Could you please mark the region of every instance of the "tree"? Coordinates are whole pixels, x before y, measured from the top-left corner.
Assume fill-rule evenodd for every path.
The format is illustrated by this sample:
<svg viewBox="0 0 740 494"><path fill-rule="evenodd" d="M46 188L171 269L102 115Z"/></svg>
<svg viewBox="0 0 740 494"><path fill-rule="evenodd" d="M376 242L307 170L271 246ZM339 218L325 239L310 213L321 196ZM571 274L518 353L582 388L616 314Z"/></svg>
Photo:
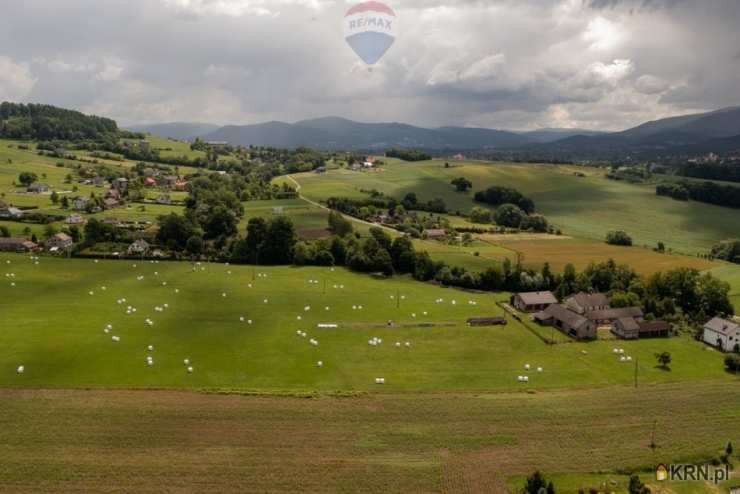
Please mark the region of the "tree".
<svg viewBox="0 0 740 494"><path fill-rule="evenodd" d="M457 177L451 181L451 184L455 186L457 192L466 192L472 187L472 183L464 177Z"/></svg>
<svg viewBox="0 0 740 494"><path fill-rule="evenodd" d="M630 478L628 489L629 494L650 494L651 492L649 488L642 482L637 474L632 474Z"/></svg>
<svg viewBox="0 0 740 494"><path fill-rule="evenodd" d="M725 452L728 457L730 457L732 456L734 452L734 448L733 447L732 442L728 442L725 449Z"/></svg>
<svg viewBox="0 0 740 494"><path fill-rule="evenodd" d="M203 241L200 236L194 235L187 239L186 245L186 249L191 255L196 256L201 255L203 248Z"/></svg>
<svg viewBox="0 0 740 494"><path fill-rule="evenodd" d="M50 197L52 203L56 205L57 204L59 203L59 194L55 191L53 191Z"/></svg>
<svg viewBox="0 0 740 494"><path fill-rule="evenodd" d="M519 228L525 215L524 211L514 204L504 204L498 207L494 215L494 220L498 225L513 228Z"/></svg>
<svg viewBox="0 0 740 494"><path fill-rule="evenodd" d="M383 249L389 250L392 244L392 240L389 234L385 232L382 228L378 227L372 227L368 230L371 235L378 243Z"/></svg>
<svg viewBox="0 0 740 494"><path fill-rule="evenodd" d="M174 213L158 217L159 228L156 235L156 240L159 244L164 245L173 250L183 250L187 248L188 240L193 237L198 233L196 228L188 218Z"/></svg>
<svg viewBox="0 0 740 494"><path fill-rule="evenodd" d="M245 254L248 260L254 263L258 263L263 246L267 236L267 223L265 219L261 217L254 217L249 219L247 227L247 236L245 241L246 245Z"/></svg>
<svg viewBox="0 0 740 494"><path fill-rule="evenodd" d="M296 235L293 223L290 219L284 216L280 216L273 219L268 223L264 242L262 246L260 257L260 261L269 264L288 264L292 262L293 252L296 242Z"/></svg>
<svg viewBox="0 0 740 494"><path fill-rule="evenodd" d="M548 231L549 225L547 219L543 215L537 214L531 214L533 215L524 216L519 227L523 230L528 230L543 233Z"/></svg>
<svg viewBox="0 0 740 494"><path fill-rule="evenodd" d="M477 223L486 224L491 222L491 212L487 209L480 207L476 206L472 208L470 215L470 222Z"/></svg>
<svg viewBox="0 0 740 494"><path fill-rule="evenodd" d="M4 225L0 225L0 237L4 238L8 238L11 236L10 231L8 227Z"/></svg>
<svg viewBox="0 0 740 494"><path fill-rule="evenodd" d="M525 485L521 491L522 494L542 494L543 492L549 494L555 494L555 489L553 483L547 481L543 474L539 471L535 471L532 475L528 476L526 480Z"/></svg>
<svg viewBox="0 0 740 494"><path fill-rule="evenodd" d="M353 232L353 227L351 221L347 220L342 214L336 211L331 211L328 218L329 229L335 234L341 237L347 236Z"/></svg>
<svg viewBox="0 0 740 494"><path fill-rule="evenodd" d="M206 238L212 239L220 236L229 237L235 234L237 230L237 217L224 205L219 204L210 210L205 219L203 226Z"/></svg>
<svg viewBox="0 0 740 494"><path fill-rule="evenodd" d="M620 230L621 231L611 231L607 233L606 239L606 243L611 245L628 246L632 246L633 244L632 238L625 232Z"/></svg>
<svg viewBox="0 0 740 494"><path fill-rule="evenodd" d="M21 172L19 175L19 181L23 186L27 187L38 180L38 176L32 172Z"/></svg>
<svg viewBox="0 0 740 494"><path fill-rule="evenodd" d="M397 237L393 242L390 249L390 252L394 269L399 273L409 273L413 272L415 264L415 250L413 244L409 238L405 237Z"/></svg>
<svg viewBox="0 0 740 494"><path fill-rule="evenodd" d="M46 224L44 228L44 238L48 239L52 237L58 233L58 231L56 227L52 224Z"/></svg>
<svg viewBox="0 0 740 494"><path fill-rule="evenodd" d="M656 353L655 356L658 362L660 367L668 371L672 358L669 352L663 351L665 352Z"/></svg>

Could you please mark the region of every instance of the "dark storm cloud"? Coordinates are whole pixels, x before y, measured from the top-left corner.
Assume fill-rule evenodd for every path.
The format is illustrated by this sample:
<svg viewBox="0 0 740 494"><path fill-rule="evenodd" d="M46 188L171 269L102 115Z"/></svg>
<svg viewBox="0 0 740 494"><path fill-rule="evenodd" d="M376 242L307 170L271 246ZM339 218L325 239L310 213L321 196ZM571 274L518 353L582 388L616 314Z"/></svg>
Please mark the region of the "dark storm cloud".
<svg viewBox="0 0 740 494"><path fill-rule="evenodd" d="M289 120L335 114L368 121L393 120L432 126L451 124L511 128L554 126L620 128L661 116L737 104L740 100L738 1L719 0L706 4L676 0L408 0L388 1L398 14L396 43L377 67L369 71L343 41L341 19L350 2L335 0L69 0L28 0L6 4L0 23L0 98L47 102L110 115L126 123L180 120L245 123L274 119Z"/></svg>

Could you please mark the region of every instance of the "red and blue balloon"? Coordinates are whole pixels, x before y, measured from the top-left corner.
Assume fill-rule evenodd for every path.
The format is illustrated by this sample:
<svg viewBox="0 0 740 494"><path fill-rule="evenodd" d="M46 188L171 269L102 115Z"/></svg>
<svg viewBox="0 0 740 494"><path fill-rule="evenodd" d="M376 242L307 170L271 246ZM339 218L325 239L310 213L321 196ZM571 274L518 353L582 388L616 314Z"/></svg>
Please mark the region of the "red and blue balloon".
<svg viewBox="0 0 740 494"><path fill-rule="evenodd" d="M396 17L394 11L388 6L381 2L375 1L367 1L352 6L347 12L344 18L344 27L345 39L349 45L362 60L368 65L373 65L377 63L393 44L395 40L395 34L394 30Z"/></svg>

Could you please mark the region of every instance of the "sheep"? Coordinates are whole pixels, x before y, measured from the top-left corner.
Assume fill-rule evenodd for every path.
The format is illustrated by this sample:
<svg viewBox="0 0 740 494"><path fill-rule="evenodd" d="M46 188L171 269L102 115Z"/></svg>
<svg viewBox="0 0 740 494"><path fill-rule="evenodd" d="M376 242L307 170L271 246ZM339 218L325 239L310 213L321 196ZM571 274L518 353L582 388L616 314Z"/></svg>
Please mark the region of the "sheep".
<svg viewBox="0 0 740 494"><path fill-rule="evenodd" d="M542 367L538 367L537 370L538 373L542 373L543 372L543 368Z"/></svg>
<svg viewBox="0 0 740 494"><path fill-rule="evenodd" d="M190 364L190 360L191 359L187 358L183 360L183 364L187 366L188 365Z"/></svg>
<svg viewBox="0 0 740 494"><path fill-rule="evenodd" d="M317 363L317 367L321 368L322 366L323 368L323 361L318 361Z"/></svg>
<svg viewBox="0 0 740 494"><path fill-rule="evenodd" d="M525 364L524 366L525 370L529 371L530 369L530 364Z"/></svg>
<svg viewBox="0 0 740 494"><path fill-rule="evenodd" d="M154 346L153 345L149 345L147 348L150 352L154 350Z"/></svg>
<svg viewBox="0 0 740 494"><path fill-rule="evenodd" d="M19 374L23 374L25 372L25 368L24 365L21 365L17 367L17 373Z"/></svg>
<svg viewBox="0 0 740 494"><path fill-rule="evenodd" d="M193 373L193 369L194 370L192 366L188 366L190 367L187 367L187 372L189 373Z"/></svg>
<svg viewBox="0 0 740 494"><path fill-rule="evenodd" d="M113 335L115 336L112 336L112 341L115 342L119 342L121 337Z"/></svg>

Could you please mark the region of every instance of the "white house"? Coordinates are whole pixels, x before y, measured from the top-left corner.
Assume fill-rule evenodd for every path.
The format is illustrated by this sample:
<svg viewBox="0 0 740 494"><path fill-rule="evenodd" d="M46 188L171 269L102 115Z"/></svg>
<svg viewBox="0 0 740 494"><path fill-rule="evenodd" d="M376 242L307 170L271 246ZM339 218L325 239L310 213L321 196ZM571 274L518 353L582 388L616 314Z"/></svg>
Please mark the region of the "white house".
<svg viewBox="0 0 740 494"><path fill-rule="evenodd" d="M704 325L703 340L708 344L716 347L725 352L736 351L740 346L740 325L734 323L717 317L716 317Z"/></svg>
<svg viewBox="0 0 740 494"><path fill-rule="evenodd" d="M149 243L142 239L138 239L131 244L128 248L128 255L142 255L147 253L149 249Z"/></svg>
<svg viewBox="0 0 740 494"><path fill-rule="evenodd" d="M64 233L57 233L51 237L44 243L48 250L56 247L56 250L61 250L65 249L69 247L74 244L72 237Z"/></svg>

